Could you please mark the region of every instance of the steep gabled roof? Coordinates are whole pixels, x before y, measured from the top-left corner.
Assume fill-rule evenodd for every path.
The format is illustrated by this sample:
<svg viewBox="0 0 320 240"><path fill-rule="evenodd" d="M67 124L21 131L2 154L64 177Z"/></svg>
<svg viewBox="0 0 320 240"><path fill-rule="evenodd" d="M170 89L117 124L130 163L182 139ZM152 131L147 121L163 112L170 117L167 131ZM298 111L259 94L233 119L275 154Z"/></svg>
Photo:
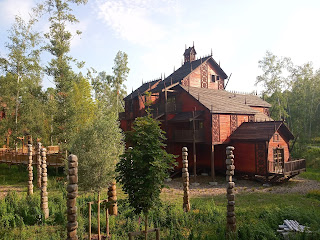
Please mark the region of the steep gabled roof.
<svg viewBox="0 0 320 240"><path fill-rule="evenodd" d="M161 79L154 80L150 82L145 83L142 85L137 89L126 97L124 99L134 98L140 94L142 94L149 89L149 84L152 88L156 83L158 85L150 92L158 92L167 87L173 84L178 83L182 80L198 67L205 62L209 62L210 63L214 66L221 77L225 79L228 77L225 73L211 56L207 56L190 62L185 62L182 66L167 77L162 81L161 80Z"/></svg>
<svg viewBox="0 0 320 240"><path fill-rule="evenodd" d="M270 121L268 122L244 122L231 134L230 139L231 140L262 140L269 141L273 134L277 131L284 136L289 140L294 139L293 135L287 127L282 121Z"/></svg>
<svg viewBox="0 0 320 240"><path fill-rule="evenodd" d="M130 94L124 98L124 100L136 97L137 96L140 94L142 94L148 90L148 89L156 84L158 83L156 82L161 82L161 79L156 79L158 80L154 80L149 82L144 83L138 88Z"/></svg>
<svg viewBox="0 0 320 240"><path fill-rule="evenodd" d="M213 113L241 114L251 114L253 115L257 113L257 111L253 109L248 105L243 102L239 101L239 99L234 97L233 98L234 94L232 94L223 90L210 89L206 88L189 87L178 85L196 99L209 110Z"/></svg>
<svg viewBox="0 0 320 240"><path fill-rule="evenodd" d="M229 96L230 96L234 98L240 102L244 103L252 107L271 107L271 104L270 104L262 99L256 95L250 94L241 94L228 92Z"/></svg>
<svg viewBox="0 0 320 240"><path fill-rule="evenodd" d="M179 82L182 80L202 64L206 62L210 62L213 66L215 66L217 71L220 75L220 76L225 79L228 77L225 73L210 55L191 62L185 62L180 68L175 71L161 82L159 84L156 88L151 91L154 92L158 92L167 87L171 85Z"/></svg>

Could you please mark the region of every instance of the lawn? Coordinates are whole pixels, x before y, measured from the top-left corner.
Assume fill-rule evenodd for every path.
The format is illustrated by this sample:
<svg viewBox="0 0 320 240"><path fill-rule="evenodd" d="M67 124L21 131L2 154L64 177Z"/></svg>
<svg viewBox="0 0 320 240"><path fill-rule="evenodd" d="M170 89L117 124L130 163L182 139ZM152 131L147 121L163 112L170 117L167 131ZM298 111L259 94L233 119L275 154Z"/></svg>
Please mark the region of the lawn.
<svg viewBox="0 0 320 240"><path fill-rule="evenodd" d="M66 195L64 182L55 180L63 174L56 176L54 169L49 171L49 204L50 217L45 221L42 216L40 205L40 192L35 186L35 193L29 198L26 194L26 185L24 181L27 177L22 167L13 166L10 168L0 165L0 180L2 185L21 187L21 192L13 192L0 199L0 239L66 239ZM304 225L309 226L313 234L305 235L297 235L295 239L320 239L320 192L314 191L306 194L292 193L277 193L253 191L236 194L237 239L282 239L276 232L278 225L283 223L283 219L293 219ZM163 196L163 205L150 212L149 221L150 227L161 227L161 239L225 239L226 211L227 200L225 194L213 196L198 197L194 195L191 199L191 212L185 213L182 209L182 195L173 193L169 198L167 194ZM110 218L110 230L114 239L128 239L127 234L130 231L142 230L143 224L141 217L134 214L119 186L118 187L118 204L119 216ZM86 239L88 226L88 213L87 202L94 200L95 196L91 193L81 192L77 200L79 229L78 230L79 239ZM92 227L93 232L97 231L96 206L93 206ZM102 205L101 216L101 223L102 231L105 231L104 207ZM102 194L102 199L107 197L106 190ZM150 239L154 239L151 233ZM6 177L4 181L3 173Z"/></svg>

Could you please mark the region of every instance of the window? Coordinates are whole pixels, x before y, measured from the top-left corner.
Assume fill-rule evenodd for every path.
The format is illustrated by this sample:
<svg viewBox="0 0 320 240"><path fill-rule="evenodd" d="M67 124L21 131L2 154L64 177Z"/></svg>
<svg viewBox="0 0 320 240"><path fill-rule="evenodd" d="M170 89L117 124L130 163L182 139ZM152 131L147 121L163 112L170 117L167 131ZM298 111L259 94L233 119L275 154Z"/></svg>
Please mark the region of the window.
<svg viewBox="0 0 320 240"><path fill-rule="evenodd" d="M216 76L216 80L219 81L220 79L220 77L218 76Z"/></svg>
<svg viewBox="0 0 320 240"><path fill-rule="evenodd" d="M216 76L214 75L212 75L212 82L215 82L216 78Z"/></svg>
<svg viewBox="0 0 320 240"><path fill-rule="evenodd" d="M280 141L280 137L278 133L275 133L273 136L273 141L275 142L279 142Z"/></svg>

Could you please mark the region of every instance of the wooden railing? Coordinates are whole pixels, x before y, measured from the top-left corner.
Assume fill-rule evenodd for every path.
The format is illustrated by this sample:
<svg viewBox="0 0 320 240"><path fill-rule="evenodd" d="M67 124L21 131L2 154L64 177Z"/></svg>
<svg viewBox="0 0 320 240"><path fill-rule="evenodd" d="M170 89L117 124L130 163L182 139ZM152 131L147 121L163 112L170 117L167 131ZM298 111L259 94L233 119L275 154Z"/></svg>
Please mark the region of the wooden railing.
<svg viewBox="0 0 320 240"><path fill-rule="evenodd" d="M306 169L306 160L304 159L298 159L300 160L295 160L289 161L285 163L284 164L284 173L286 174L298 171L305 171Z"/></svg>
<svg viewBox="0 0 320 240"><path fill-rule="evenodd" d="M175 130L174 133L173 140L177 142L192 142L193 140L193 130ZM195 130L195 142L205 142L205 133L204 129L200 129L202 130Z"/></svg>
<svg viewBox="0 0 320 240"><path fill-rule="evenodd" d="M306 163L305 159L301 159L297 160L293 160L283 163L285 164L280 164L273 161L268 161L268 169L270 173L272 173L290 175L301 172L306 170Z"/></svg>
<svg viewBox="0 0 320 240"><path fill-rule="evenodd" d="M26 154L17 154L14 152L4 151L0 151L0 163L6 163L12 165L19 164L23 164L27 165L28 163L28 155ZM60 167L64 166L64 159L62 154L58 153L54 153L50 154L47 154L47 165L50 166L56 167ZM33 165L37 164L36 163L35 155L33 153Z"/></svg>

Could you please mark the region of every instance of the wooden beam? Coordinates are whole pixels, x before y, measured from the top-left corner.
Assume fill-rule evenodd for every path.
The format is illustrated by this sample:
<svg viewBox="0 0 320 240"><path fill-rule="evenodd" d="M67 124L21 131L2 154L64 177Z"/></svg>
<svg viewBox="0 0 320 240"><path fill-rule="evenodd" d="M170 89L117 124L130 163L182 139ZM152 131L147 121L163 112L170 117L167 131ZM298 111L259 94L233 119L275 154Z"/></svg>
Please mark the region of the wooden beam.
<svg viewBox="0 0 320 240"><path fill-rule="evenodd" d="M214 158L214 145L212 142L211 147L211 177L214 183L215 179L215 173Z"/></svg>
<svg viewBox="0 0 320 240"><path fill-rule="evenodd" d="M193 156L194 160L193 158L194 162L193 170L194 178L194 182L196 182L196 174L197 176L196 171L196 148L195 139L196 141L195 136L195 111L192 112L193 116L193 122L192 120L193 124L193 152L194 158Z"/></svg>
<svg viewBox="0 0 320 240"><path fill-rule="evenodd" d="M165 89L162 89L163 92L179 84L180 84L180 82L176 82L178 83L175 83L169 86L164 88Z"/></svg>

